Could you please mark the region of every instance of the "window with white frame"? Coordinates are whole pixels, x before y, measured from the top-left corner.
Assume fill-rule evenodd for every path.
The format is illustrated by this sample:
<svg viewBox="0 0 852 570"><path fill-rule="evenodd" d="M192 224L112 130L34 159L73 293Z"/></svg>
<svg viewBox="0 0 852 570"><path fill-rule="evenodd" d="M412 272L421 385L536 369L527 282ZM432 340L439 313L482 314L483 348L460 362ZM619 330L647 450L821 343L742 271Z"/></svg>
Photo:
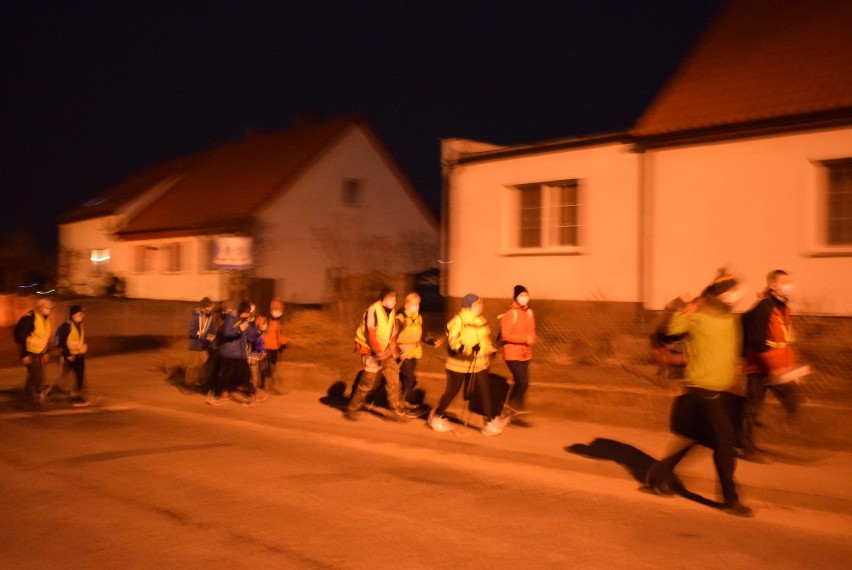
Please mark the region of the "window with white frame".
<svg viewBox="0 0 852 570"><path fill-rule="evenodd" d="M822 162L827 174L826 197L826 211L825 227L826 245L833 246L852 246L852 158L832 160Z"/></svg>
<svg viewBox="0 0 852 570"><path fill-rule="evenodd" d="M181 254L182 250L181 243L171 243L163 247L163 271L166 273L175 273L183 270Z"/></svg>
<svg viewBox="0 0 852 570"><path fill-rule="evenodd" d="M344 178L342 181L342 203L346 206L355 207L363 205L364 196L363 181L358 179L348 178Z"/></svg>
<svg viewBox="0 0 852 570"><path fill-rule="evenodd" d="M541 249L574 248L580 245L580 202L579 181L575 179L519 185L514 187L517 191L516 210L517 230L514 247L525 249Z"/></svg>

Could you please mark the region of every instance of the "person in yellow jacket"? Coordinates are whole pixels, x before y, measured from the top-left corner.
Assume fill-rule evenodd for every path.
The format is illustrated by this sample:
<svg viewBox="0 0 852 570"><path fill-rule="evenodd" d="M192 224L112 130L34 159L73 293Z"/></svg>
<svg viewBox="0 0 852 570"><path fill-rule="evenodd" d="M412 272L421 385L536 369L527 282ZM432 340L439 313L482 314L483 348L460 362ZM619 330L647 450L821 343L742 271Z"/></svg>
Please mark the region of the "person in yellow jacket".
<svg viewBox="0 0 852 570"><path fill-rule="evenodd" d="M489 436L500 435L507 421L492 414L488 386L488 369L495 350L487 320L482 316L484 306L483 302L476 294L470 293L463 297L461 310L447 323L447 342L449 354L446 363L446 388L437 405L430 413L427 424L434 430L441 432L453 429L443 415L462 387L469 389L475 385L482 398L481 405L484 412L485 425L482 429L483 434Z"/></svg>
<svg viewBox="0 0 852 570"><path fill-rule="evenodd" d="M368 307L355 334L355 345L362 358L363 371L359 382L351 396L343 418L356 421L358 413L364 405L368 396L378 387L378 376L380 371L385 381L388 401L391 408L391 419L404 420L408 413L402 403L401 396L398 359L400 355L395 339L396 335L395 317L396 293L388 288L383 288L377 301Z"/></svg>
<svg viewBox="0 0 852 570"><path fill-rule="evenodd" d="M442 341L424 332L423 319L419 312L421 297L413 292L406 295L403 310L398 312L396 316L396 342L401 354L400 377L402 388L403 405L409 408L416 408L413 398L413 390L416 383L416 366L418 361L422 356L422 343L436 347L440 346Z"/></svg>
<svg viewBox="0 0 852 570"><path fill-rule="evenodd" d="M84 393L85 357L87 348L84 324L85 310L81 305L72 305L69 312L69 320L60 325L56 335L57 342L61 355L61 374L63 378L69 370L74 372L75 380L74 388L71 392L72 403L76 406L84 406L93 403Z"/></svg>
<svg viewBox="0 0 852 570"><path fill-rule="evenodd" d="M20 346L21 361L27 367L27 376L24 389L25 395L35 402L44 403L51 387L44 387L44 366L49 358L49 347L51 335L51 328L48 318L54 306L53 302L48 299L39 299L34 309L28 312L20 318L16 325L14 333L15 339Z"/></svg>

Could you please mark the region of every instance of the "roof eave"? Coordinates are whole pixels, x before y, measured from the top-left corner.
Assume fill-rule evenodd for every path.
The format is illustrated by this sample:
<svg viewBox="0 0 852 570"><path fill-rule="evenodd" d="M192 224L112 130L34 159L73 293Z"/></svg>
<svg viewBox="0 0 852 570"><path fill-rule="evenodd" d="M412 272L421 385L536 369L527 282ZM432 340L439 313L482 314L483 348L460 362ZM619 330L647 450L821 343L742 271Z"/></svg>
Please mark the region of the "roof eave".
<svg viewBox="0 0 852 570"><path fill-rule="evenodd" d="M852 107L793 115L697 128L655 133L644 131L640 128L632 132L637 148L646 149L709 143L737 139L754 138L813 130L820 130L843 126L852 125Z"/></svg>

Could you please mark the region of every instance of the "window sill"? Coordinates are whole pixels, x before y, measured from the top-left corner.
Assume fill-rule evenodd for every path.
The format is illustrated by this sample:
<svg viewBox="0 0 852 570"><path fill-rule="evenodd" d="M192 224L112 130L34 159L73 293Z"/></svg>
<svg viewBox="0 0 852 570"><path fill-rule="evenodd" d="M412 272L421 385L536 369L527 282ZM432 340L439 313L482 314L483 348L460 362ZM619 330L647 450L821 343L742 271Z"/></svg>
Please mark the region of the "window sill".
<svg viewBox="0 0 852 570"><path fill-rule="evenodd" d="M548 256L577 256L587 254L586 249L579 247L570 247L568 248L521 248L505 250L500 255L507 257Z"/></svg>
<svg viewBox="0 0 852 570"><path fill-rule="evenodd" d="M836 247L823 247L803 252L802 256L816 258L841 257L852 257L852 247L848 246L840 246Z"/></svg>

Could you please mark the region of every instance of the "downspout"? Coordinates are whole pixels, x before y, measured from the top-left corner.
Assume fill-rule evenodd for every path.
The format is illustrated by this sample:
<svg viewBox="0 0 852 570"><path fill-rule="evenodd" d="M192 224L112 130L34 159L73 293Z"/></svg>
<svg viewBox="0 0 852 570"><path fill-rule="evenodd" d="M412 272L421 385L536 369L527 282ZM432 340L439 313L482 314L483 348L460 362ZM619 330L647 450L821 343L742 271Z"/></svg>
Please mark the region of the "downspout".
<svg viewBox="0 0 852 570"><path fill-rule="evenodd" d="M638 297L640 305L640 313L644 314L650 302L652 274L653 270L653 241L652 237L653 223L652 174L653 167L652 160L652 153L647 150L641 142L637 142L634 146L634 151L639 155L638 170L638 264L639 277L638 282Z"/></svg>
<svg viewBox="0 0 852 570"><path fill-rule="evenodd" d="M440 222L440 241L438 265L440 270L439 277L439 291L443 298L447 296L450 265L448 262L450 253L450 198L452 170L455 165L455 157L451 156L451 146L442 140L441 145L441 170L442 176Z"/></svg>

